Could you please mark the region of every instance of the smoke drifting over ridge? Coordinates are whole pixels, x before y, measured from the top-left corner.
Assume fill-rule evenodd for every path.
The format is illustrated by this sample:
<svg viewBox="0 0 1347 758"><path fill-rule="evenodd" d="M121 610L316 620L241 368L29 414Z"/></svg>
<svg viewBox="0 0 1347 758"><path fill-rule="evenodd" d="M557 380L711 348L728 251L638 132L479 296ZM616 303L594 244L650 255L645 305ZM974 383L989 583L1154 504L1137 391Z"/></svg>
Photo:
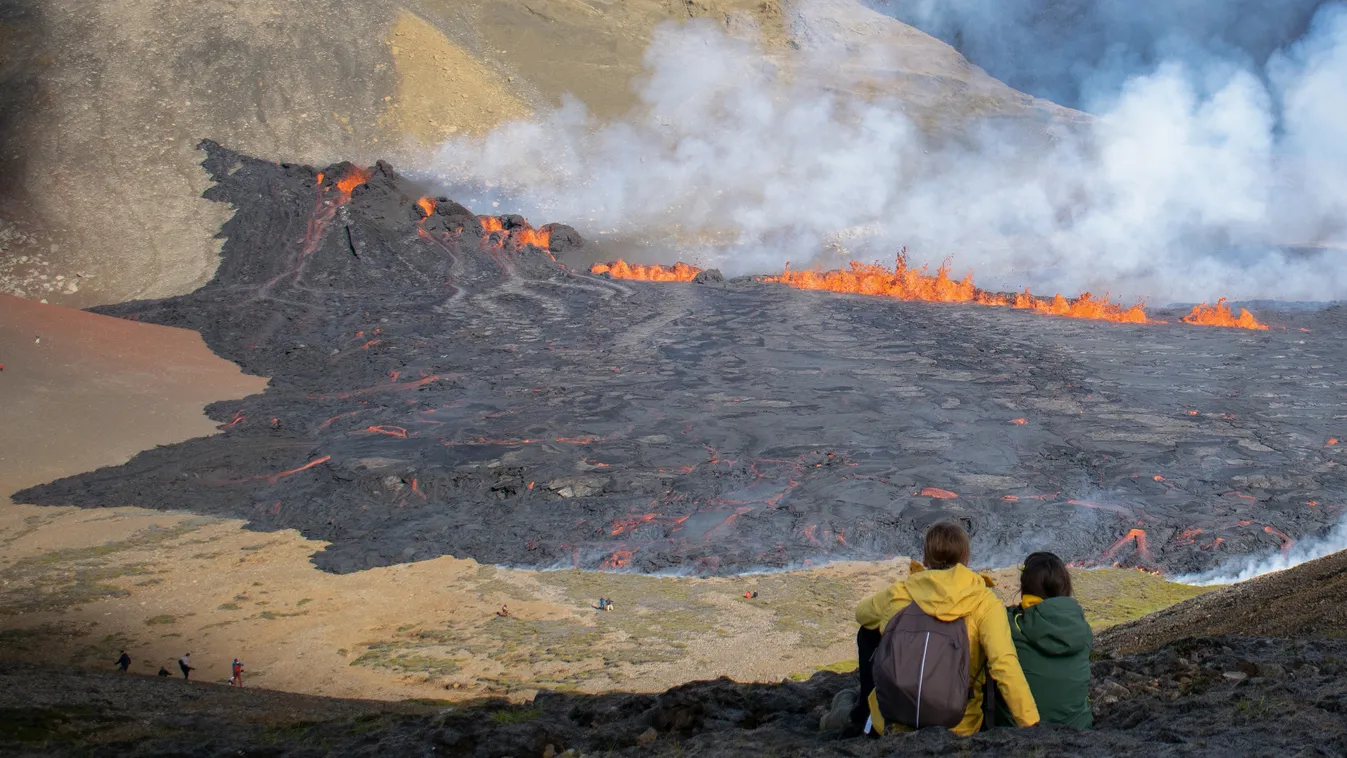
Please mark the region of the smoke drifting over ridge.
<svg viewBox="0 0 1347 758"><path fill-rule="evenodd" d="M1201 65L1216 60L1230 60L1256 70L1264 67L1276 51L1301 37L1317 11L1329 3L1325 0L1227 0L1219 3L1206 0L884 0L867 0L867 5L945 41L988 72L1015 88L1072 107L1091 109L1103 98L1116 94L1126 80L1167 60Z"/></svg>
<svg viewBox="0 0 1347 758"><path fill-rule="evenodd" d="M1271 55L1258 69L1244 57L1205 56L1200 62L1167 58L1128 79L1087 128L1015 119L974 121L957 142L922 133L897 100L844 98L819 85L859 54L829 45L805 45L787 61L774 64L752 41L728 37L718 27L694 23L658 29L648 53L639 109L623 122L600 125L575 101L531 121L510 123L485 136L443 144L429 175L457 195L500 200L500 210L572 221L589 234L608 232L649 239L667 248L663 263L677 256L737 274L777 271L787 261L804 266L841 232L855 258L888 260L897 244L909 245L915 261L953 260L956 275L972 267L981 286L1000 290L1028 286L1039 292L1090 290L1159 301L1196 301L1224 295L1239 299L1331 300L1347 293L1347 150L1339 136L1347 111L1347 4L1323 6L1300 41ZM807 26L816 16L797 14L796 38L809 38ZM858 55L879 62L892 52L873 45Z"/></svg>
<svg viewBox="0 0 1347 758"><path fill-rule="evenodd" d="M1204 586L1221 585L1244 581L1293 567L1347 549L1347 521L1344 521L1322 536L1309 538L1299 541L1289 550L1268 555L1239 557L1218 568L1203 572L1172 577L1176 582Z"/></svg>

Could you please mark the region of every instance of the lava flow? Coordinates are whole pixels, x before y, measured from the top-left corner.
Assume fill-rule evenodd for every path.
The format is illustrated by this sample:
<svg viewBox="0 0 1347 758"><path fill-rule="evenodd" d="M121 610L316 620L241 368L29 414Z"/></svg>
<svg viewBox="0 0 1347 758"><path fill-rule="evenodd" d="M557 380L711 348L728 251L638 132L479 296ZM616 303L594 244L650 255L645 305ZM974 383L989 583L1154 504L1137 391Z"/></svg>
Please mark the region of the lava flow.
<svg viewBox="0 0 1347 758"><path fill-rule="evenodd" d="M589 269L592 274L608 274L614 278L623 279L662 282L690 282L700 273L701 269L678 261L674 266L630 264L619 258L616 262L595 264Z"/></svg>
<svg viewBox="0 0 1347 758"><path fill-rule="evenodd" d="M1262 332L1272 349L1249 351L1244 332L1210 329L1196 351L1185 328L1028 329L1012 308L1081 316L1094 309L1122 321L1129 312L1103 299L988 293L940 268L855 266L848 272L782 274L788 288L745 277L689 290L616 284L618 279L719 281L692 266L600 265L614 280L576 275L555 259L597 261L577 230L557 222L535 230L519 214L484 215L399 176L389 163L312 167L247 158L208 141L204 166L214 181L205 197L233 208L213 281L186 296L97 307L97 313L199 331L208 347L252 374L273 377L265 392L207 408L222 433L145 451L126 464L33 487L11 497L18 502L57 506L130 505L245 520L258 530L292 529L325 545L314 565L340 574L448 555L498 565L662 572L730 573L919 554L923 529L942 518L964 522L984 545L1012 545L1050 525L1054 551L1068 561L1192 573L1327 533L1342 520L1347 471L1328 460L1340 456L1347 402L1337 383L1347 371L1342 310L1277 312L1288 333ZM933 306L900 308L882 296L986 304L976 320ZM876 295L869 298L803 292L805 286Z"/></svg>
<svg viewBox="0 0 1347 758"><path fill-rule="evenodd" d="M1235 317L1226 302L1226 298L1219 298L1214 307L1204 303L1194 306L1190 314L1180 319L1185 323L1197 325L1241 328L1253 330L1267 330L1268 326L1259 322L1247 309L1240 308L1239 317Z"/></svg>
<svg viewBox="0 0 1347 758"><path fill-rule="evenodd" d="M519 217L513 217L509 219L491 216L478 216L486 234L499 233L505 236L501 240L502 245L508 242L519 249L530 244L545 251L549 249L551 238L551 230L545 226L538 230L530 226ZM513 221L508 226L506 221Z"/></svg>
<svg viewBox="0 0 1347 758"><path fill-rule="evenodd" d="M781 275L764 277L764 281L783 283L797 288L890 297L912 301L963 303L1031 309L1038 313L1076 318L1140 324L1148 323L1141 304L1126 308L1103 299L1097 299L1087 292L1072 300L1057 295L1050 299L1033 297L1027 290L1012 297L984 291L974 285L971 272L960 280L951 279L948 261L939 266L934 274L930 274L927 267L916 269L909 266L904 252L899 253L893 270L879 264L864 264L852 261L849 270L837 269L821 272L784 270Z"/></svg>

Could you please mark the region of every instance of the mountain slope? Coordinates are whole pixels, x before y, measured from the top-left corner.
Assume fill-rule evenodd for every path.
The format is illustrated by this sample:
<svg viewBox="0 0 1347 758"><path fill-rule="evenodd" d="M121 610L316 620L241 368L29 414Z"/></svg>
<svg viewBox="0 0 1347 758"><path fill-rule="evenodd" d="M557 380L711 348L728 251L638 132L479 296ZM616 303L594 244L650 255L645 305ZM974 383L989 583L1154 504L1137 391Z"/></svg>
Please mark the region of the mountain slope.
<svg viewBox="0 0 1347 758"><path fill-rule="evenodd" d="M787 4L772 0L404 0L261 0L240 6L216 0L187 4L166 0L0 0L0 83L10 95L0 107L0 171L12 179L0 193L0 291L79 306L185 293L208 279L216 263L219 244L212 238L229 211L199 199L207 184L193 147L203 137L273 160L324 163L342 159L365 162L384 156L409 164L429 146L455 133L477 132L575 96L600 117L616 118L633 106L647 41L658 23L703 18L736 35L762 34L768 58L788 63L796 51L831 47L839 52L834 81L821 83L849 97L900 97L913 120L929 131L958 132L970 118L1003 117L1072 121L1078 115L1023 95L986 76L945 44L848 0Z"/></svg>

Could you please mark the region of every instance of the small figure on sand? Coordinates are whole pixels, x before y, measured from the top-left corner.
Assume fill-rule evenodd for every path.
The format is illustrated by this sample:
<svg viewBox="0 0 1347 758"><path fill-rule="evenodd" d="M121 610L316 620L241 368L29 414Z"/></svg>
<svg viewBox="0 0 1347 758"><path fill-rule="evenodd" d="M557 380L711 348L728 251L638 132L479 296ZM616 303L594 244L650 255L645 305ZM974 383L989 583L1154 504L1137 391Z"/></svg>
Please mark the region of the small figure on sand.
<svg viewBox="0 0 1347 758"><path fill-rule="evenodd" d="M511 615L506 604L502 604L501 609L497 612L497 616L507 618Z"/></svg>
<svg viewBox="0 0 1347 758"><path fill-rule="evenodd" d="M117 659L116 665L122 673L126 673L128 670L131 663L131 660L126 651L121 651L120 657Z"/></svg>
<svg viewBox="0 0 1347 758"><path fill-rule="evenodd" d="M181 658L178 663L184 677L184 680L188 680L190 672L194 669L190 662L190 652Z"/></svg>
<svg viewBox="0 0 1347 758"><path fill-rule="evenodd" d="M160 677L170 677L170 672L166 668L161 666L157 675Z"/></svg>
<svg viewBox="0 0 1347 758"><path fill-rule="evenodd" d="M613 611L613 602L609 599L601 597L598 601L598 605L592 606L599 610L608 611Z"/></svg>
<svg viewBox="0 0 1347 758"><path fill-rule="evenodd" d="M236 657L233 661L231 669L231 677L229 681L230 686L243 687L242 674L245 667Z"/></svg>
<svg viewBox="0 0 1347 758"><path fill-rule="evenodd" d="M746 591L743 596L747 599L755 599L759 596L757 591Z"/></svg>

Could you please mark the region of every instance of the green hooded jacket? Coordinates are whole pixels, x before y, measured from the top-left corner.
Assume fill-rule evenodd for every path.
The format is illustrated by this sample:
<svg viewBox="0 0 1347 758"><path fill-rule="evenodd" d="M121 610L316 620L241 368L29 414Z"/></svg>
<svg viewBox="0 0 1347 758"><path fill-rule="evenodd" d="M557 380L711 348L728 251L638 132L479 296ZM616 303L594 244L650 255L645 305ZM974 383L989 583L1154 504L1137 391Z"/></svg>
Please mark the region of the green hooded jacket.
<svg viewBox="0 0 1347 758"><path fill-rule="evenodd" d="M1057 723L1084 730L1092 726L1092 711L1088 696L1091 671L1090 663L1093 635L1078 603L1072 597L1058 597L1042 600L1027 595L1022 606L1008 608L1009 624L1021 667L1031 690L1043 723ZM997 725L1012 726L1014 722L1003 703L997 700Z"/></svg>

